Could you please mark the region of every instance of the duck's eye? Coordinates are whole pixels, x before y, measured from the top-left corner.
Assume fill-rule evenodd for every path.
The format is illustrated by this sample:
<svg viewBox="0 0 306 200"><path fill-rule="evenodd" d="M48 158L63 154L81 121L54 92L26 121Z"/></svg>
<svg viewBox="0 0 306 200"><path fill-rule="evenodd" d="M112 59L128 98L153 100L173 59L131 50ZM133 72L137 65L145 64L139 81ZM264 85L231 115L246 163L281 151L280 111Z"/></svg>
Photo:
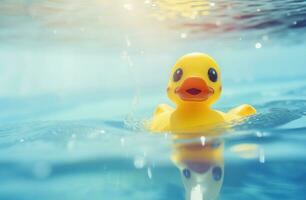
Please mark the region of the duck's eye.
<svg viewBox="0 0 306 200"><path fill-rule="evenodd" d="M179 68L174 72L173 77L173 81L175 82L179 81L182 77L183 73L183 70L180 68Z"/></svg>
<svg viewBox="0 0 306 200"><path fill-rule="evenodd" d="M218 76L216 70L212 68L211 67L208 71L208 75L209 79L213 82L216 82L218 78Z"/></svg>

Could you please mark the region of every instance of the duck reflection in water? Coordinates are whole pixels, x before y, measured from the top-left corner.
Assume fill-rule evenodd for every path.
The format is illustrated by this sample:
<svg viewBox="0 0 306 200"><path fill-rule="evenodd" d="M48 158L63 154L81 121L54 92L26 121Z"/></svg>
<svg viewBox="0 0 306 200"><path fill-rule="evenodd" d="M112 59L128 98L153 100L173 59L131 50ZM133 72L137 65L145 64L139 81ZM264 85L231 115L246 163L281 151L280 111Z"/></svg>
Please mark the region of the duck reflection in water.
<svg viewBox="0 0 306 200"><path fill-rule="evenodd" d="M213 139L209 139L203 136L193 138L187 140L181 141L178 138L174 139L173 147L172 160L177 167L180 171L185 189L186 196L186 200L213 200L218 199L219 194L222 186L224 174L224 163L223 154L224 144L222 140L214 138ZM192 142L187 142L189 140Z"/></svg>

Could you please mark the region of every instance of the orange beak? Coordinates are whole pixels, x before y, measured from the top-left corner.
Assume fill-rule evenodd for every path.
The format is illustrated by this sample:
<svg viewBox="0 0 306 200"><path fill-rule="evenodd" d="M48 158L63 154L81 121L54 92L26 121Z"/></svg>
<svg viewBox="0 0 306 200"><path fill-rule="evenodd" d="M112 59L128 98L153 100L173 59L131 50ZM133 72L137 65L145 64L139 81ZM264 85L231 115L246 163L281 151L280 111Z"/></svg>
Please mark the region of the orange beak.
<svg viewBox="0 0 306 200"><path fill-rule="evenodd" d="M198 77L190 77L185 80L180 87L176 88L175 93L178 94L181 99L185 101L198 101L198 102L207 100L214 92L214 90L208 86L207 85L205 81L202 78Z"/></svg>

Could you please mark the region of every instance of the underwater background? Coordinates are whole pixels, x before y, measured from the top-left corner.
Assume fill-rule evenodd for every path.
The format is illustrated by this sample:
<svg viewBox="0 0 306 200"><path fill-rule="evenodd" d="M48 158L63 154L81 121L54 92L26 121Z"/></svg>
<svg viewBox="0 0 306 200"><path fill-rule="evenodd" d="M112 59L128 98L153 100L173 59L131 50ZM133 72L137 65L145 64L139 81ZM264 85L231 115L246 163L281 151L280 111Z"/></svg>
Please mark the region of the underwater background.
<svg viewBox="0 0 306 200"><path fill-rule="evenodd" d="M306 186L306 2L297 0L267 0L251 1L245 0L215 1L195 0L112 0L0 0L0 200L62 199L167 200L184 200L184 190L180 172L171 161L172 141L168 134L150 134L142 128L142 121L150 118L156 105L162 102L170 103L166 95L166 87L171 67L179 56L192 52L204 52L215 58L222 72L223 92L221 98L214 107L225 111L244 102L254 105L260 114L236 128L225 140L224 163L224 181L220 194L220 200L259 199L265 200L282 199L305 200Z"/></svg>

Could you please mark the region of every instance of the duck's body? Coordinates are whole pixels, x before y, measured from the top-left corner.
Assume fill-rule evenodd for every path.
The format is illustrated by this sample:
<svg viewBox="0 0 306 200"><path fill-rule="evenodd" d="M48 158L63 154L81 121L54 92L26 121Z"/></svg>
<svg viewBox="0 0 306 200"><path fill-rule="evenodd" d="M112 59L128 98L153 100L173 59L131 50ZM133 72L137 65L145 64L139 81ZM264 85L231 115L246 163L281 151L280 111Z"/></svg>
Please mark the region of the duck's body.
<svg viewBox="0 0 306 200"><path fill-rule="evenodd" d="M215 61L207 55L199 53L195 53L181 57L173 68L173 78L169 80L169 82L167 90L169 98L176 104L176 108L163 104L158 105L153 116L153 118L150 124L150 130L157 132L162 132L166 131L175 132L196 132L214 128L219 125L230 123L248 116L255 114L256 110L252 106L245 104L235 108L226 113L213 109L209 106L219 98L222 89L219 69Z"/></svg>
<svg viewBox="0 0 306 200"><path fill-rule="evenodd" d="M180 130L188 132L193 132L198 130L202 131L204 129L210 129L218 125L222 126L235 121L239 120L252 114L256 112L252 106L245 104L235 108L226 113L216 110L209 108L186 107L175 109L165 104L161 104L157 106L156 111L153 116L150 129L154 131L161 132L169 131L180 132Z"/></svg>

